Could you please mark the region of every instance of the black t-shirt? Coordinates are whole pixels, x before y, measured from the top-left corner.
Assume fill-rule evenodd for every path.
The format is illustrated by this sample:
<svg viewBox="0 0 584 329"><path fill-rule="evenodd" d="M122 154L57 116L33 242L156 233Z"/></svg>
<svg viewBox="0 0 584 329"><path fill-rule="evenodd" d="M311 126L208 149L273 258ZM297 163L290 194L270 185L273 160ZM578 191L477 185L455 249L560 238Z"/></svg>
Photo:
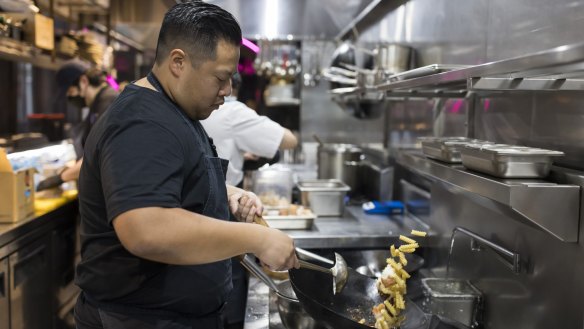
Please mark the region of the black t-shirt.
<svg viewBox="0 0 584 329"><path fill-rule="evenodd" d="M94 126L86 142L83 166L79 177L81 225L82 260L77 268L76 283L94 300L112 305L120 305L149 310L163 310L195 315L205 314L216 310L224 301L231 288L231 276L229 260L215 263L193 266L176 266L159 263L139 258L129 253L121 244L113 228L112 220L128 210L145 207L181 208L198 213L202 212L209 193L209 179L204 159L209 150L201 150L189 125L173 109L171 103L162 93L130 84Z"/></svg>
<svg viewBox="0 0 584 329"><path fill-rule="evenodd" d="M109 107L120 93L107 85L101 88L96 95L94 100L89 109L89 113L85 119L74 127L71 133L74 142L73 144L77 155L77 159L83 158L83 148L90 131L97 120Z"/></svg>

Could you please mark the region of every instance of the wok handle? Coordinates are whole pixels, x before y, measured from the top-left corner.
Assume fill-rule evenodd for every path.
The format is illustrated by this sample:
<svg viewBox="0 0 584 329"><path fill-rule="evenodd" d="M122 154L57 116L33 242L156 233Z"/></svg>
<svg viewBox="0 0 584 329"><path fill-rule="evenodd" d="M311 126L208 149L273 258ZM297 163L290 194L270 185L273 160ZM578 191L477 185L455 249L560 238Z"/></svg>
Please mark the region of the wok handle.
<svg viewBox="0 0 584 329"><path fill-rule="evenodd" d="M240 261L243 267L249 271L253 275L267 285L271 289L279 293L280 293L278 288L275 282L266 274L262 270L255 262L251 255L240 255Z"/></svg>
<svg viewBox="0 0 584 329"><path fill-rule="evenodd" d="M328 274L333 275L331 269L326 268L309 262L302 260L299 259L299 263L301 268L309 269L318 271L323 272Z"/></svg>
<svg viewBox="0 0 584 329"><path fill-rule="evenodd" d="M299 259L299 263L301 268L315 270L330 274L332 275L331 269L326 268L306 261ZM311 257L323 262L335 265L333 264L335 263L327 259L314 254L300 248L295 248L297 253L303 255ZM255 215L254 218L254 223L268 227L269 226L262 216Z"/></svg>

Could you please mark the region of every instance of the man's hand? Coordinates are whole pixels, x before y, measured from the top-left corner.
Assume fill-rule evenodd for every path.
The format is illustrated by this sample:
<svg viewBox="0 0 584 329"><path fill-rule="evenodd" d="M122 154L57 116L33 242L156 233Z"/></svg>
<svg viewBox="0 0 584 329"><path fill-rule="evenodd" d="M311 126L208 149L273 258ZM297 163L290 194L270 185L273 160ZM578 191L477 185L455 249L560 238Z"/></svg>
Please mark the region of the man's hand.
<svg viewBox="0 0 584 329"><path fill-rule="evenodd" d="M270 228L267 235L266 233L262 240L262 245L260 250L255 253L262 263L266 265L270 269L276 271L281 271L293 268L299 268L299 263L295 251L293 239L291 237L279 230Z"/></svg>
<svg viewBox="0 0 584 329"><path fill-rule="evenodd" d="M47 178L39 183L37 187L36 191L41 191L52 188L58 187L63 183L64 183L63 179L61 178L61 174L59 174Z"/></svg>
<svg viewBox="0 0 584 329"><path fill-rule="evenodd" d="M231 212L235 215L238 220L244 222L253 222L256 215L260 216L263 211L263 205L259 198L252 192L247 191L234 187L230 186L228 189L228 196L229 204Z"/></svg>

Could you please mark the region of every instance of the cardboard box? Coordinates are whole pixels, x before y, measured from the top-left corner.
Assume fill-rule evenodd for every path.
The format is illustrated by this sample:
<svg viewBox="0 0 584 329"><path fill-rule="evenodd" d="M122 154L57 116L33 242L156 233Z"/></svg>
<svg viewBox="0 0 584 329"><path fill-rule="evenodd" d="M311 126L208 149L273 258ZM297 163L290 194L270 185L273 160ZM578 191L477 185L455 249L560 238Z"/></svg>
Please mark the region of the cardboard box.
<svg viewBox="0 0 584 329"><path fill-rule="evenodd" d="M35 195L34 186L34 168L30 168L14 171L7 157L7 153L4 149L0 148L0 223L14 223L33 215L34 213L34 199Z"/></svg>
<svg viewBox="0 0 584 329"><path fill-rule="evenodd" d="M24 36L24 40L38 48L46 50L53 50L55 46L54 20L52 18L36 13L3 13L8 17L10 17L16 20L26 20L23 27Z"/></svg>

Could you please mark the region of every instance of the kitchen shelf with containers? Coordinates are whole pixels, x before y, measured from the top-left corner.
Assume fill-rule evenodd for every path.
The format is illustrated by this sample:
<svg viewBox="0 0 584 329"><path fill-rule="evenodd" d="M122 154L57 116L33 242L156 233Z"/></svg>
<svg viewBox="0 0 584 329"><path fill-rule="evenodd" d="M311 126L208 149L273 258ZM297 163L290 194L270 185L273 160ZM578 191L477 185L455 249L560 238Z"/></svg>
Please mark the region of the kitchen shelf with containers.
<svg viewBox="0 0 584 329"><path fill-rule="evenodd" d="M345 97L369 100L398 99L417 97L424 98L444 97L449 98L465 98L469 93L480 94L499 92L554 91L584 91L584 43L578 43L554 48L522 56L471 66L443 64L434 64L386 76L377 73L376 79L360 79L364 81L370 81L366 84L348 84L352 87L339 88L331 90L333 97L340 98ZM347 77L346 73L337 76Z"/></svg>
<svg viewBox="0 0 584 329"><path fill-rule="evenodd" d="M449 138L429 138L421 140L423 153L412 151L402 151L398 156L398 163L427 177L453 185L466 191L502 204L540 228L564 242L577 242L580 212L580 185L570 184L570 179L552 181L549 177L565 177L572 175L571 181L582 181L584 178L576 174L571 174L552 166L554 157L563 156L561 152L518 146L498 144L461 137Z"/></svg>
<svg viewBox="0 0 584 329"><path fill-rule="evenodd" d="M498 91L531 91L584 90L584 42L579 44L567 45L523 56L472 66L462 67L436 64L412 70L391 76L385 82L375 86L378 91L385 92L387 97L395 93L402 93L407 92L411 94L421 93L438 95L464 91L477 92L475 93Z"/></svg>

